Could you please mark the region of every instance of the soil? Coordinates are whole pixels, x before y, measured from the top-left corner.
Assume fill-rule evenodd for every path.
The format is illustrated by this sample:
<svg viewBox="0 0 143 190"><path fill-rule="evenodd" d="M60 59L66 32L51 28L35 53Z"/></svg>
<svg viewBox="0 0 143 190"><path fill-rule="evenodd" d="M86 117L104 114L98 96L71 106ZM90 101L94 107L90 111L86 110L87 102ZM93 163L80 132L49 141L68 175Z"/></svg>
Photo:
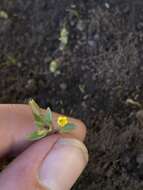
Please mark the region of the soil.
<svg viewBox="0 0 143 190"><path fill-rule="evenodd" d="M81 190L126 190L143 190L143 115L140 106L126 105L126 101L129 97L141 104L143 103L143 4L142 0L96 0L38 0L0 0L0 10L7 12L8 18L0 18L0 103L26 103L29 98L33 98L44 107L50 106L54 111L61 112L82 119L86 124L88 129L88 133L86 141L90 155L90 160L87 168L76 184L72 189ZM60 50L59 34L65 24L69 34L68 43L63 51ZM56 60L58 67L55 72L51 72L49 68L52 60Z"/></svg>

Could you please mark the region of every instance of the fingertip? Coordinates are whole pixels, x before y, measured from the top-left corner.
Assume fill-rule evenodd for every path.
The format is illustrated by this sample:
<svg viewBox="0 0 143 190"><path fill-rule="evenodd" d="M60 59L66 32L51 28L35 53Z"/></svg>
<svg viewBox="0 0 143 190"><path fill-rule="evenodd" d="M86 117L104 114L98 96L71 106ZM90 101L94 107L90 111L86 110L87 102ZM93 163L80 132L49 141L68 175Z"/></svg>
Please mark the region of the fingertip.
<svg viewBox="0 0 143 190"><path fill-rule="evenodd" d="M77 127L68 133L62 134L62 136L66 137L70 137L70 136L77 139L81 141L85 141L84 140L86 136L87 131L86 126L82 120L81 122L81 120L70 117L68 117L70 123L74 124L74 125ZM62 114L57 113L53 112L53 127L56 128L58 127L57 122L58 117L62 115Z"/></svg>
<svg viewBox="0 0 143 190"><path fill-rule="evenodd" d="M88 160L88 153L87 149L84 144L80 141L76 139L70 138L60 138L56 143L45 159L43 161L40 167L39 171L38 180L42 187L46 189L62 190L66 190L71 189L71 188L84 169L87 164Z"/></svg>
<svg viewBox="0 0 143 190"><path fill-rule="evenodd" d="M75 119L70 119L73 120L73 124L77 125L76 126L76 128L68 134L64 134L63 136L65 136L66 138L66 136L70 137L70 136L75 138L81 141L85 141L84 140L86 136L87 130L85 125L81 120Z"/></svg>
<svg viewBox="0 0 143 190"><path fill-rule="evenodd" d="M79 130L80 138L83 142L86 136L87 130L86 126L82 120L77 120L77 126L79 126Z"/></svg>

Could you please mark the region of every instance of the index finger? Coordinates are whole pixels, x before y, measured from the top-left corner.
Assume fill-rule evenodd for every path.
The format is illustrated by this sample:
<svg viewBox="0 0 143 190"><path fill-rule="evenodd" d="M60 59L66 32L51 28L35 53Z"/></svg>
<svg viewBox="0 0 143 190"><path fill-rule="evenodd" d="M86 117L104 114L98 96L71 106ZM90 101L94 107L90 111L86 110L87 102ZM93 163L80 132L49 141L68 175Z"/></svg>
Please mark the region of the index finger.
<svg viewBox="0 0 143 190"><path fill-rule="evenodd" d="M27 140L26 136L30 133L35 130L34 118L33 117L31 108L27 105L17 104L0 104L0 157L9 152L15 153L16 152L22 151L28 146L32 143L31 142ZM83 141L85 137L86 131L85 125L79 120L73 118L69 118L69 120L77 126L73 131L68 134L64 135L65 136L70 136L78 139L82 141ZM57 117L61 114L56 113L53 112L53 124L56 128L56 123ZM42 111L45 112L45 110Z"/></svg>

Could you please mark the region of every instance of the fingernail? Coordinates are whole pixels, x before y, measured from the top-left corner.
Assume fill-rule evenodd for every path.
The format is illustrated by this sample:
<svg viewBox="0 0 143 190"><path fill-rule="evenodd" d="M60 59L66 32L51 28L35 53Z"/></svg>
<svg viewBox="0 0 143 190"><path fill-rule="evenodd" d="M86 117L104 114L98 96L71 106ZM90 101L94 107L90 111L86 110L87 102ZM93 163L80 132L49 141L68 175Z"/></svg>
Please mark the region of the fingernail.
<svg viewBox="0 0 143 190"><path fill-rule="evenodd" d="M48 155L43 161L39 170L39 176L38 174L39 183L48 190L70 190L73 185L84 169L88 161L88 153L87 149L84 144L80 141L75 139L65 138L61 138L63 139L58 140Z"/></svg>

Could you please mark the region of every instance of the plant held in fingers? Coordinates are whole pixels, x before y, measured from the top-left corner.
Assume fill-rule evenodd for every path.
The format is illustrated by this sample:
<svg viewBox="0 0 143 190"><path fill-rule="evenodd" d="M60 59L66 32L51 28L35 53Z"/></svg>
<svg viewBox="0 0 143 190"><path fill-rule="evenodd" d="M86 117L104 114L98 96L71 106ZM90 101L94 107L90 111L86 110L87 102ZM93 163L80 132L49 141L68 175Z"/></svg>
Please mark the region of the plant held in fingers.
<svg viewBox="0 0 143 190"><path fill-rule="evenodd" d="M46 112L44 114L42 113L40 108L38 104L33 100L33 99L29 101L29 105L31 106L33 115L34 117L35 123L37 130L28 135L28 139L33 141L36 140L40 139L47 136L51 134L58 133L67 133L74 129L77 126L69 122L69 120L68 117L64 116L59 116L57 119L57 126L59 127L55 128L57 129L53 128L53 123L52 112L50 108L48 107Z"/></svg>

